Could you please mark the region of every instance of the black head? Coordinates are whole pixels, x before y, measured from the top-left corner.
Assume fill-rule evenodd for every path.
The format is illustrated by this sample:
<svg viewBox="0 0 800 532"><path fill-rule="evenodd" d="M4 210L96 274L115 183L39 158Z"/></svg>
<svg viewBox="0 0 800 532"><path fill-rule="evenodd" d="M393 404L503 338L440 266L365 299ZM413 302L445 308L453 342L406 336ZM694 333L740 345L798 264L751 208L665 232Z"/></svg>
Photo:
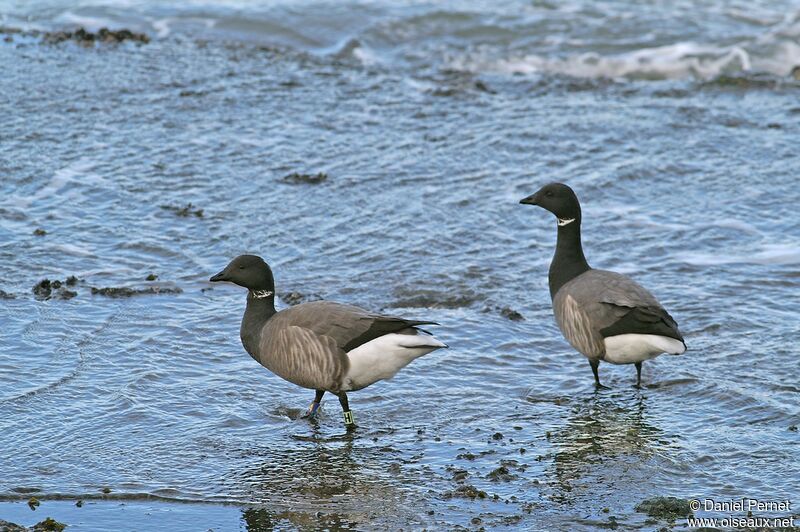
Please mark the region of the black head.
<svg viewBox="0 0 800 532"><path fill-rule="evenodd" d="M271 269L267 263L260 257L253 255L241 255L232 260L222 271L210 278L210 282L227 281L252 290L261 290L274 291L274 281Z"/></svg>
<svg viewBox="0 0 800 532"><path fill-rule="evenodd" d="M535 193L527 197L520 201L521 204L537 205L553 213L560 221L565 220L580 220L581 214L580 204L576 195L570 187L561 183L551 183L544 186Z"/></svg>

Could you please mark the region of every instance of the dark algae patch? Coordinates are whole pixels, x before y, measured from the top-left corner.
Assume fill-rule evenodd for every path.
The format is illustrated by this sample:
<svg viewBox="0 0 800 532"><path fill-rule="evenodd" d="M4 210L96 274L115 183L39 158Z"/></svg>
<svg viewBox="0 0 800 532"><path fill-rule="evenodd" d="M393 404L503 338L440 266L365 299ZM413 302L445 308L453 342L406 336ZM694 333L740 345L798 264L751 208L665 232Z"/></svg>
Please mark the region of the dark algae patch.
<svg viewBox="0 0 800 532"><path fill-rule="evenodd" d="M103 43L107 44L120 43L127 41L136 42L142 44L149 43L150 39L145 33L137 33L127 29L113 30L102 28L96 33L87 30L82 27L72 31L65 31L45 32L43 36L43 42L50 43L59 43L67 41L72 41L80 44L89 45L95 43Z"/></svg>
<svg viewBox="0 0 800 532"><path fill-rule="evenodd" d="M189 203L184 206L162 205L161 206L162 209L169 211L180 217L191 217L202 218L204 215L203 209L199 209L191 203Z"/></svg>
<svg viewBox="0 0 800 532"><path fill-rule="evenodd" d="M509 307L503 307L500 311L500 315L512 321L524 321L525 318L518 312L514 310Z"/></svg>
<svg viewBox="0 0 800 532"><path fill-rule="evenodd" d="M35 497L30 497L27 503L31 510L37 510L35 509L41 505L40 501Z"/></svg>
<svg viewBox="0 0 800 532"><path fill-rule="evenodd" d="M283 177L282 181L291 184L318 184L328 180L328 175L323 172L312 174L294 172Z"/></svg>
<svg viewBox="0 0 800 532"><path fill-rule="evenodd" d="M651 517L661 520L673 520L693 515L688 501L674 497L664 497L658 496L641 502L635 508L636 512L644 513Z"/></svg>
<svg viewBox="0 0 800 532"><path fill-rule="evenodd" d="M488 479L495 482L507 482L513 480L517 478L517 476L510 472L510 471L505 465L501 465L501 466L492 471L487 476Z"/></svg>
<svg viewBox="0 0 800 532"><path fill-rule="evenodd" d="M471 292L453 293L427 289L415 289L399 288L394 291L398 299L392 303L392 307L403 308L430 308L435 309L444 308L448 309L463 308L471 306L477 299L477 295Z"/></svg>
<svg viewBox="0 0 800 532"><path fill-rule="evenodd" d="M517 311L507 306L489 305L491 306L486 306L483 310L484 313L497 312L501 316L512 321L524 321L525 319L523 315Z"/></svg>
<svg viewBox="0 0 800 532"><path fill-rule="evenodd" d="M446 499L454 498L481 499L486 499L488 496L486 492L478 489L471 485L468 484L457 487L455 490L446 492L442 495Z"/></svg>
<svg viewBox="0 0 800 532"><path fill-rule="evenodd" d="M148 35L131 31L127 29L111 30L107 28L101 28L95 33L82 27L72 30L45 31L39 30L26 30L10 27L0 27L0 33L7 35L5 41L10 42L10 37L15 34L27 37L40 38L44 44L57 44L69 41L88 46L94 45L94 43L109 44L115 44L128 41L143 44L149 43L150 39Z"/></svg>
<svg viewBox="0 0 800 532"><path fill-rule="evenodd" d="M92 295L97 295L114 298L130 297L140 295L176 294L183 293L182 289L178 287L165 287L152 286L144 288L116 287L102 287L104 288L91 287L91 291Z"/></svg>
<svg viewBox="0 0 800 532"><path fill-rule="evenodd" d="M47 234L46 230L45 230L41 228L38 228L34 230L33 233L35 236L44 236Z"/></svg>
<svg viewBox="0 0 800 532"><path fill-rule="evenodd" d="M301 303L313 301L318 301L324 299L316 293L308 294L304 294L295 290L290 292L285 292L279 295L280 299L287 304L293 306Z"/></svg>

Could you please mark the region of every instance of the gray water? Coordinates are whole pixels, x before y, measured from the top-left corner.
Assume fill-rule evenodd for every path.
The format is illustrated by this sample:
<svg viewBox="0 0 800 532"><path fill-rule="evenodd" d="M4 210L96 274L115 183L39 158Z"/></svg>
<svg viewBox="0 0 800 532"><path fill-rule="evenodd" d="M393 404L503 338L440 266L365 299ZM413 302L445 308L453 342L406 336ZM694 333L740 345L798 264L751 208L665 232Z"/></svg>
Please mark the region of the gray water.
<svg viewBox="0 0 800 532"><path fill-rule="evenodd" d="M654 529L686 523L650 519L634 507L650 497L785 500L800 504L800 349L800 229L798 175L800 84L789 73L800 60L800 11L789 2L515 2L500 8L476 2L207 2L0 2L0 291L0 518L29 526L50 514L78 530L183 530L519 528L530 530ZM278 293L336 300L383 312L441 322L435 333L452 347L418 360L395 378L350 395L359 430L346 434L337 400L325 401L317 424L298 418L314 395L279 379L247 357L237 336L245 295L241 288L207 283L232 257L245 252L260 254L274 267ZM551 180L573 185L584 204L584 248L591 265L628 274L653 291L682 327L690 351L645 363L641 391L632 366L600 366L608 390L595 391L588 363L563 340L552 318L546 275L556 238L553 216L517 201ZM46 44L38 33L77 26L130 28L150 35L150 44ZM42 279L62 280L79 279L45 297L31 291ZM125 287L155 292L117 298L92 293L92 288ZM294 172L328 175L319 184L286 180ZM25 502L33 494L43 503L32 513ZM464 497L468 485L487 496Z"/></svg>

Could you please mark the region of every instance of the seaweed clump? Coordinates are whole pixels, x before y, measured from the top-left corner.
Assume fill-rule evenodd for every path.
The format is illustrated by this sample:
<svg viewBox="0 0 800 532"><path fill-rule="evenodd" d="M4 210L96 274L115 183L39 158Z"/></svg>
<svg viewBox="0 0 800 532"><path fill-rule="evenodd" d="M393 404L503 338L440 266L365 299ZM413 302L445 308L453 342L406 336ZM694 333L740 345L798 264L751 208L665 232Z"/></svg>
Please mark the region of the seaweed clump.
<svg viewBox="0 0 800 532"><path fill-rule="evenodd" d="M91 287L91 291L92 295L99 295L114 298L130 297L138 295L146 295L150 294L154 295L163 294L177 294L182 293L182 289L178 287L168 287L151 286L144 288L116 287L102 287L104 288Z"/></svg>
<svg viewBox="0 0 800 532"><path fill-rule="evenodd" d="M92 46L96 43L107 44L116 44L128 41L143 44L151 42L149 36L143 33L138 33L127 29L111 30L107 28L101 28L95 33L82 27L72 30L44 31L40 30L25 30L18 28L0 26L0 34L7 35L3 40L7 42L13 42L13 34L25 37L41 38L42 42L49 44L57 44L69 41L86 46Z"/></svg>
<svg viewBox="0 0 800 532"><path fill-rule="evenodd" d="M406 308L442 308L446 309L465 308L470 306L476 301L478 296L474 292L468 291L463 291L458 293L446 292L441 292L436 290L422 289L415 290L399 289L394 292L400 297L392 305L393 307Z"/></svg>
<svg viewBox="0 0 800 532"><path fill-rule="evenodd" d="M283 177L283 181L287 183L296 184L318 184L327 180L328 176L326 173L322 172L315 174L310 174L294 172Z"/></svg>
<svg viewBox="0 0 800 532"><path fill-rule="evenodd" d="M71 41L86 45L94 44L96 42L110 44L121 43L127 41L136 42L142 44L150 43L150 39L145 33L137 33L127 29L113 30L106 28L100 28L96 34L81 27L74 31L65 31L45 32L43 36L43 41L47 43L54 44Z"/></svg>
<svg viewBox="0 0 800 532"><path fill-rule="evenodd" d="M444 499L448 499L456 497L472 499L484 499L488 497L486 492L478 489L471 485L467 484L457 487L455 490L446 492L443 495Z"/></svg>
<svg viewBox="0 0 800 532"><path fill-rule="evenodd" d="M495 305L493 306L489 305L491 306L486 306L483 310L484 313L494 312L498 312L501 316L506 318L512 321L526 321L523 315L517 311L507 306L499 306Z"/></svg>
<svg viewBox="0 0 800 532"><path fill-rule="evenodd" d="M491 472L487 476L488 479L495 482L507 482L513 480L517 478L517 476L511 473L505 465L502 465Z"/></svg>
<svg viewBox="0 0 800 532"><path fill-rule="evenodd" d="M37 498L32 496L33 497L30 497L27 503L30 509L35 511L37 507L39 507L41 503L40 502Z"/></svg>
<svg viewBox="0 0 800 532"><path fill-rule="evenodd" d="M32 290L36 299L42 300L55 299L62 299L66 300L77 296L77 292L66 289L77 284L78 280L75 276L70 276L65 281L44 279L35 285Z"/></svg>
<svg viewBox="0 0 800 532"><path fill-rule="evenodd" d="M323 299L322 297L317 294L304 294L300 292L294 291L286 292L279 295L280 299L287 304L293 306L302 303L312 301L317 301Z"/></svg>
<svg viewBox="0 0 800 532"><path fill-rule="evenodd" d="M47 518L40 522L35 524L31 529L34 532L61 532L65 529L66 525L51 518L47 516Z"/></svg>
<svg viewBox="0 0 800 532"><path fill-rule="evenodd" d="M664 520L673 520L693 515L689 502L686 500L673 497L666 497L658 496L643 501L635 507L635 511L646 514L651 517Z"/></svg>

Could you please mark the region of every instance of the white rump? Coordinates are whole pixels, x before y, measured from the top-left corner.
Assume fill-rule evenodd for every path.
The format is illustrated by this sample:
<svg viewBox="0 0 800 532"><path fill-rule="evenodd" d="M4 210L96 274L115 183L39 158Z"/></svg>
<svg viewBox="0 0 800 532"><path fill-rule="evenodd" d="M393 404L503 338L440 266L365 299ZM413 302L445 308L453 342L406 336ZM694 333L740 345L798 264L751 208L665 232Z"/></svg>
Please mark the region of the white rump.
<svg viewBox="0 0 800 532"><path fill-rule="evenodd" d="M605 361L615 364L627 364L639 362L653 358L663 353L678 355L684 353L686 349L684 344L678 340L666 336L647 334L622 334L605 338L604 341L606 350Z"/></svg>
<svg viewBox="0 0 800 532"><path fill-rule="evenodd" d="M401 369L416 359L437 349L447 346L432 336L412 329L407 329L398 333L394 333L383 335L352 350L347 353L350 364L349 370L343 381L343 391L358 390L370 385L380 380L390 379Z"/></svg>

